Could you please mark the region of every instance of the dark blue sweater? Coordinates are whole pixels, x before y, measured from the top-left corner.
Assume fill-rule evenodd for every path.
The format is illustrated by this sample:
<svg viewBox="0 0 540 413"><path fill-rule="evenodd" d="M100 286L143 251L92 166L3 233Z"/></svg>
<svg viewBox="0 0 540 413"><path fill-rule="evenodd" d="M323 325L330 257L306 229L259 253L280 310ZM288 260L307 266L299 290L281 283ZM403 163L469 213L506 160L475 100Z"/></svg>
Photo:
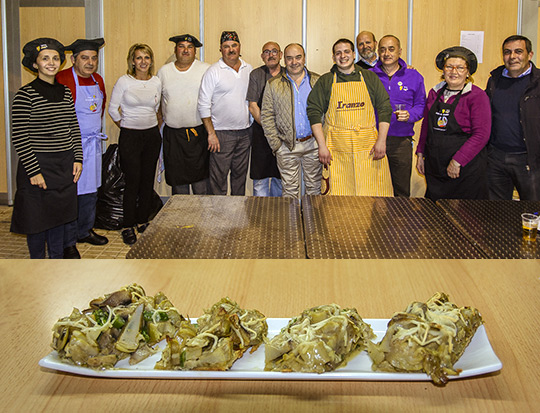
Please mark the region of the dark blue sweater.
<svg viewBox="0 0 540 413"><path fill-rule="evenodd" d="M524 93L530 83L531 75L518 78L512 78L500 77L499 82L492 96L492 126L490 143L497 148L508 153L527 153L527 148L524 140L523 129L520 120L519 106L520 100Z"/></svg>

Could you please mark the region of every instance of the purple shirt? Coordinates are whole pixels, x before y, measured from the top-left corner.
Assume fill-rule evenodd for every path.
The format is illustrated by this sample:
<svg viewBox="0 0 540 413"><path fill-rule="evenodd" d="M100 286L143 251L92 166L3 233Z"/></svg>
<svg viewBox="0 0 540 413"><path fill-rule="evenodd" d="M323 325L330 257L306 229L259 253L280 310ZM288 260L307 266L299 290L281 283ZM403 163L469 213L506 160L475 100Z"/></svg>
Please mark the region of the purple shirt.
<svg viewBox="0 0 540 413"><path fill-rule="evenodd" d="M291 83L292 91L293 89L294 107L294 114L296 137L298 139L311 135L311 126L307 114L307 99L312 89L309 80L309 76L306 70L304 68L305 74L299 87L295 83L287 73L287 77Z"/></svg>
<svg viewBox="0 0 540 413"><path fill-rule="evenodd" d="M460 165L464 166L474 158L488 142L491 130L491 108L489 99L485 92L471 83L467 83L463 91L454 113L455 119L465 133L471 134L470 138L466 141L453 157ZM425 153L424 150L428 132L428 121L429 111L435 101L437 95L445 82L442 82L429 91L429 93L417 149L416 153ZM451 104L455 99L455 95L450 97L446 103ZM443 97L441 94L441 101Z"/></svg>
<svg viewBox="0 0 540 413"><path fill-rule="evenodd" d="M393 111L396 104L404 104L403 110L407 110L410 116L408 122L398 122L395 113L392 114L388 136L397 136L402 137L414 135L414 123L423 118L426 100L426 95L423 76L417 71L413 69L408 69L405 60L399 59L400 68L391 78L383 71L381 61L379 61L374 68L370 69L377 74L384 86L389 96Z"/></svg>

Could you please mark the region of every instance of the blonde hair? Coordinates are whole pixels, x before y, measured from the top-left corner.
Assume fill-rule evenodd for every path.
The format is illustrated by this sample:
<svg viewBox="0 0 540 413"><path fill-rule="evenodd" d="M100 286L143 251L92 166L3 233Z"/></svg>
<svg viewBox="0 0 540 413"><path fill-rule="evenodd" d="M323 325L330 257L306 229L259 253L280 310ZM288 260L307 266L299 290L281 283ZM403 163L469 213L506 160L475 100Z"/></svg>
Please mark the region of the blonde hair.
<svg viewBox="0 0 540 413"><path fill-rule="evenodd" d="M128 68L126 74L133 76L136 74L134 62L134 56L136 51L140 50L149 55L151 59L151 64L148 73L150 76L154 76L154 55L152 49L147 44L137 43L131 46L128 53L127 60L127 66Z"/></svg>

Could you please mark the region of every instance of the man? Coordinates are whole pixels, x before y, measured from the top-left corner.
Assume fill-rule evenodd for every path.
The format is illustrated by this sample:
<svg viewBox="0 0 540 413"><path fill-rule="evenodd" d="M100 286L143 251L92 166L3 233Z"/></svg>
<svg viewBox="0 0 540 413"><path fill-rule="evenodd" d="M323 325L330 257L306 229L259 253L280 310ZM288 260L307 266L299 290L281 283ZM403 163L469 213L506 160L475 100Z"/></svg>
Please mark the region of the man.
<svg viewBox="0 0 540 413"><path fill-rule="evenodd" d="M359 58L356 64L365 69L369 69L375 66L378 60L377 53L376 54L377 46L377 42L373 33L368 31L363 31L358 34L356 41L359 57Z"/></svg>
<svg viewBox="0 0 540 413"><path fill-rule="evenodd" d="M488 150L488 182L490 199L512 199L514 186L517 190L521 200L540 201L540 130L538 126L540 115L540 71L532 62L533 55L531 41L524 36L514 35L504 40L502 48L504 65L493 70L488 81L486 92L490 98L492 111L492 127Z"/></svg>
<svg viewBox="0 0 540 413"><path fill-rule="evenodd" d="M305 65L305 53L301 44L289 44L285 49L284 54L286 69L277 76L269 80L264 92L262 106L261 117L264 133L273 152L277 159L277 164L282 178L283 196L300 198L301 194L300 178L303 173L306 195L319 195L321 190L322 167L318 160L318 150L316 141L312 136L306 110L307 98L320 75L308 71Z"/></svg>
<svg viewBox="0 0 540 413"><path fill-rule="evenodd" d="M76 242L97 245L106 245L109 239L96 233L93 229L96 213L97 191L101 184L101 165L102 151L101 146L102 140L108 138L102 132L102 117L105 106L106 94L103 79L99 74L95 73L98 67L98 50L105 43L103 38L89 40L85 39L78 39L64 49L72 52L71 60L72 67L59 72L56 77L58 82L69 87L71 91L75 105L75 109L81 132L83 152L83 171L77 184L78 200L78 219L66 226L64 237L64 258L73 259L79 259L80 255L76 247Z"/></svg>
<svg viewBox="0 0 540 413"><path fill-rule="evenodd" d="M199 94L198 110L208 134L208 148L211 152L210 157L209 173L211 190L213 195L227 195L227 177L230 170L231 195L244 195L246 178L249 160L250 140L250 119L246 95L252 66L241 59L240 54L241 47L238 35L233 31L224 31L221 36L221 44L220 51L223 57L208 69L203 77Z"/></svg>
<svg viewBox="0 0 540 413"><path fill-rule="evenodd" d="M261 110L263 94L267 81L284 70L280 64L282 53L279 45L275 42L268 42L263 46L261 57L264 64L250 73L250 81L246 98L249 103L249 109L255 121L252 125L252 140L251 159L250 176L253 181L253 196L282 196L282 189L280 175L275 158L266 138L261 123Z"/></svg>
<svg viewBox="0 0 540 413"><path fill-rule="evenodd" d="M196 37L188 34L171 37L169 40L175 43L174 51L177 61L166 64L159 70L157 75L162 82L162 97L160 110L165 124L163 130L163 149L166 181L172 188L172 194L190 194L190 184L193 194L207 194L209 167L208 136L198 112L197 103L202 77L210 65L195 58L196 49L203 45Z"/></svg>
<svg viewBox="0 0 540 413"><path fill-rule="evenodd" d="M391 34L380 39L378 49L379 60L375 67L371 70L377 74L389 95L391 104L394 109L386 142L386 153L389 163L394 195L406 197L410 197L410 182L412 166L412 142L414 134L414 126L416 122L422 119L426 101L425 89L423 76L413 69L407 68L407 64L401 58L402 51L399 39Z"/></svg>
<svg viewBox="0 0 540 413"><path fill-rule="evenodd" d="M309 96L307 112L313 133L318 143L320 162L329 167L329 195L393 196L388 160L385 155L387 134L392 111L388 95L377 75L354 64L355 55L353 42L347 39L340 39L332 46L334 65L329 73L323 75ZM379 123L377 132L376 111ZM324 131L321 121L324 115Z"/></svg>

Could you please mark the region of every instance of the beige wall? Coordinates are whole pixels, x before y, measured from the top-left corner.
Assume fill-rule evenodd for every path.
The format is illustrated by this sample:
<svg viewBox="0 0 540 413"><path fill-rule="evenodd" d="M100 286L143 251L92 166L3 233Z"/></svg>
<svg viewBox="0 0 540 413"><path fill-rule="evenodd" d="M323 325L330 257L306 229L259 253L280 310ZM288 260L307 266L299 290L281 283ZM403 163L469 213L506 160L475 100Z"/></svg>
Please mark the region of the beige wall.
<svg viewBox="0 0 540 413"><path fill-rule="evenodd" d="M21 7L19 17L21 30L20 35L20 41L21 47L29 41L39 37L52 37L57 39L64 44L68 44L78 37L84 37L85 31L85 21L84 8L74 7L51 8L43 7L31 7L33 8ZM0 193L7 193L7 188L6 155L5 147L6 143L5 138L3 87L3 80L0 87L2 92L2 99L0 105L1 112L0 127ZM23 68L21 86L33 80L36 76L31 72ZM68 59L64 67L70 67L71 65ZM0 74L2 74L2 68L0 65Z"/></svg>
<svg viewBox="0 0 540 413"><path fill-rule="evenodd" d="M6 158L6 150L5 127L4 97L3 69L3 57L4 56L0 55L0 76L2 80L0 82L0 91L1 95L0 104L0 167L0 193L7 193L7 181ZM2 30L0 30L0 43L2 40Z"/></svg>
<svg viewBox="0 0 540 413"><path fill-rule="evenodd" d="M205 36L204 40L205 48L205 60L210 63L216 62L221 56L219 50L219 42L222 31L227 30L234 30L238 33L241 43L242 58L254 67L259 67L262 63L260 56L262 45L267 41L272 40L278 42L283 49L290 42L301 42L301 28L302 4L301 0L296 0L268 2L264 1L230 0L226 2L219 0L205 0Z"/></svg>
<svg viewBox="0 0 540 413"><path fill-rule="evenodd" d="M62 44L67 45L71 44L76 38L85 37L85 13L83 7L61 7L57 8L45 7L24 7L20 9L20 40L21 48L29 41L41 37L51 37L59 40ZM22 68L22 85L26 84L35 79L35 75L28 69ZM62 69L71 66L69 55Z"/></svg>
<svg viewBox="0 0 540 413"><path fill-rule="evenodd" d="M156 71L166 62L173 52L173 43L168 41L169 37L179 34L189 33L199 37L199 0L136 0L104 0L104 30L106 43L104 48L105 62L105 82L108 95L110 94L117 79L126 73L127 67L126 59L130 46L136 43L144 43L149 45L154 51ZM119 130L107 114L107 133L110 137L109 142L117 142Z"/></svg>
<svg viewBox="0 0 540 413"><path fill-rule="evenodd" d="M485 86L490 70L501 63L500 44L505 37L516 31L518 1L494 0L487 2L472 2L468 0L453 0L452 5L438 0L414 0L412 65L425 76L427 90L437 83L440 75L434 65L434 57L443 47L459 44L461 30L480 30L485 31L484 60L475 76L476 84L481 87ZM153 48L157 69L170 58L174 46L167 38L176 34L189 33L199 37L199 0L104 0L104 29L106 44L104 49L106 86L109 96L115 81L126 71L126 57L129 47L136 42L146 43ZM255 1L251 0L205 0L205 37L201 40L205 45L205 60L211 64L219 58L219 37L222 30L236 30L241 38L243 59L256 67L261 64L260 53L262 44L268 40L277 41L283 48L287 43L302 41L302 0ZM309 0L307 6L307 65L311 70L321 73L328 71L332 64L331 47L334 41L341 37L354 38L354 0L336 0L332 2L320 0ZM21 45L33 38L42 36L55 37L66 44L78 37L84 37L84 8L21 8ZM360 30L370 30L379 38L386 34L393 34L401 38L404 58L407 52L407 22L408 0L360 0ZM4 143L0 149L0 192L6 191ZM106 114L107 130L111 142L117 142L118 129ZM423 179L416 175L413 179L413 194L423 194ZM32 79L31 75L23 71L23 84Z"/></svg>
<svg viewBox="0 0 540 413"><path fill-rule="evenodd" d="M515 34L517 18L517 1L499 0L489 0L489 8L487 2L473 2L466 0L454 0L450 12L447 2L428 0L415 0L414 4L413 57L413 62L423 74L426 80L426 86L431 87L439 81L440 74L435 67L434 60L438 52L446 47L459 44L461 30L467 30L484 31L485 40L484 44L483 63L479 64L478 70L474 77L476 86L485 88L490 71L502 64L501 45L502 41L511 34Z"/></svg>

